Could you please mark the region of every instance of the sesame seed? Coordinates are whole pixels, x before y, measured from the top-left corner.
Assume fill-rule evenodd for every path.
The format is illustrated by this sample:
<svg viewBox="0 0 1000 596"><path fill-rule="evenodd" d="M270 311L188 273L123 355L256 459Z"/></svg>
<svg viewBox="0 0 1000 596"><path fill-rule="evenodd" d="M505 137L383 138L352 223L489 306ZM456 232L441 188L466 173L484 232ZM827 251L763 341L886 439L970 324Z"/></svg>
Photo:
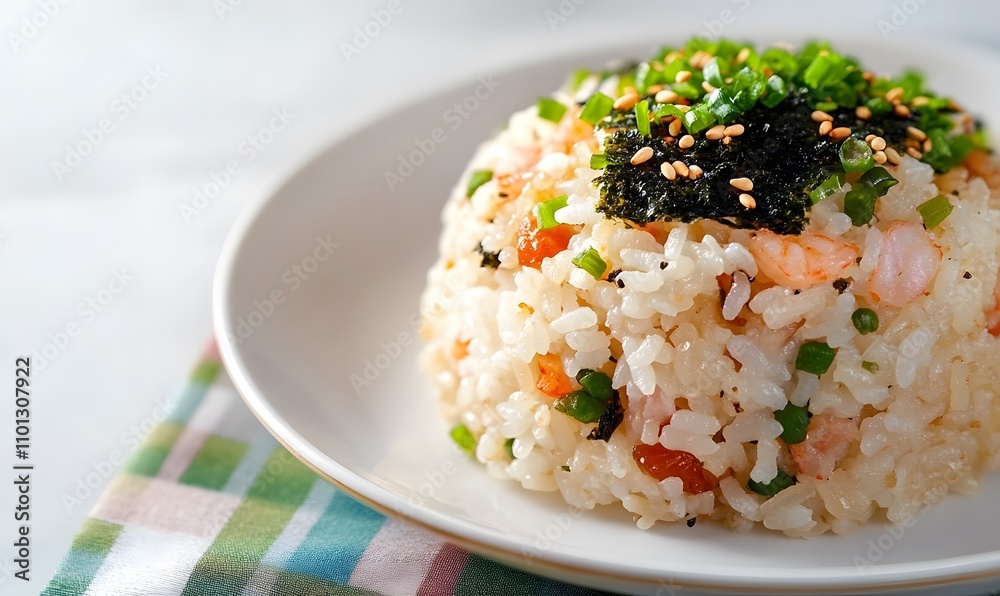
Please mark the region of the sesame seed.
<svg viewBox="0 0 1000 596"><path fill-rule="evenodd" d="M629 162L633 165L638 165L647 161L653 156L654 152L651 147L645 146L638 150L633 156Z"/></svg>
<svg viewBox="0 0 1000 596"><path fill-rule="evenodd" d="M616 100L613 105L613 108L617 110L629 110L633 108L639 100L638 94L625 94Z"/></svg>
<svg viewBox="0 0 1000 596"><path fill-rule="evenodd" d="M880 150L873 152L873 160L878 164L882 164L886 163L887 159L886 153Z"/></svg>
<svg viewBox="0 0 1000 596"><path fill-rule="evenodd" d="M667 162L663 162L661 165L661 174L669 180L674 181L677 177L677 173L675 169L671 164Z"/></svg>
<svg viewBox="0 0 1000 596"><path fill-rule="evenodd" d="M689 174L689 169L684 163L679 160L672 162L673 167L678 174L683 177L687 177Z"/></svg>
<svg viewBox="0 0 1000 596"><path fill-rule="evenodd" d="M679 96L673 91L669 89L663 89L663 90L656 92L654 98L656 102L661 103L672 103L676 101Z"/></svg>
<svg viewBox="0 0 1000 596"><path fill-rule="evenodd" d="M865 137L865 141L870 144L872 141L874 139L878 136L874 134L870 134Z"/></svg>
<svg viewBox="0 0 1000 596"><path fill-rule="evenodd" d="M907 149L907 154L916 159L921 159L922 157L922 153L918 150L912 147L911 147Z"/></svg>
<svg viewBox="0 0 1000 596"><path fill-rule="evenodd" d="M919 148L920 144L916 139L908 138L903 141L905 147L910 148L910 147L915 148Z"/></svg>
<svg viewBox="0 0 1000 596"><path fill-rule="evenodd" d="M735 61L737 65L744 62L749 58L750 54L750 47L744 47L737 55Z"/></svg>
<svg viewBox="0 0 1000 596"><path fill-rule="evenodd" d="M675 82L679 83L683 83L687 81L691 78L692 74L690 71L683 70L679 71L675 77Z"/></svg>
<svg viewBox="0 0 1000 596"><path fill-rule="evenodd" d="M819 126L818 132L820 136L825 136L831 132L833 128L832 122L828 121L822 121Z"/></svg>
<svg viewBox="0 0 1000 596"><path fill-rule="evenodd" d="M855 111L856 116L860 119L867 120L871 118L872 114L871 110L865 106L858 106Z"/></svg>
<svg viewBox="0 0 1000 596"><path fill-rule="evenodd" d="M896 87L887 92L884 98L891 103L896 104L900 102L903 96L904 92L902 87Z"/></svg>
<svg viewBox="0 0 1000 596"><path fill-rule="evenodd" d="M909 138L919 141L924 141L927 137L926 133L920 129L912 126L907 128L907 134Z"/></svg>
<svg viewBox="0 0 1000 596"><path fill-rule="evenodd" d="M717 88L712 85L707 81L703 81L701 85L704 90L709 94L715 91Z"/></svg>
<svg viewBox="0 0 1000 596"><path fill-rule="evenodd" d="M911 106L918 107L927 105L930 103L930 99L925 96L919 96L914 98L911 102Z"/></svg>
<svg viewBox="0 0 1000 596"><path fill-rule="evenodd" d="M703 174L703 170L699 166L695 165L691 165L689 168L689 172L688 177L692 180L700 178Z"/></svg>
<svg viewBox="0 0 1000 596"><path fill-rule="evenodd" d="M745 177L735 178L730 180L730 185L740 190L747 191L753 190L753 183L750 179Z"/></svg>
<svg viewBox="0 0 1000 596"><path fill-rule="evenodd" d="M933 150L933 143L931 139L927 139L923 142L922 149L924 153L927 153Z"/></svg>
<svg viewBox="0 0 1000 596"><path fill-rule="evenodd" d="M689 135L685 135L679 139L678 146L682 149L686 149L692 147L694 143L694 137L688 134Z"/></svg>
<svg viewBox="0 0 1000 596"><path fill-rule="evenodd" d="M875 151L881 151L885 149L887 145L885 140L881 137L877 136L870 141L871 148Z"/></svg>
<svg viewBox="0 0 1000 596"><path fill-rule="evenodd" d="M909 108L902 104L898 104L894 106L894 112L897 116L904 117L909 117L911 112Z"/></svg>
<svg viewBox="0 0 1000 596"><path fill-rule="evenodd" d="M851 129L846 127L837 127L830 131L829 135L831 139L836 140L841 140L845 139L851 135L852 133Z"/></svg>
<svg viewBox="0 0 1000 596"><path fill-rule="evenodd" d="M824 111L820 110L816 110L811 113L811 118L814 122L833 121L833 117L829 114Z"/></svg>
<svg viewBox="0 0 1000 596"><path fill-rule="evenodd" d="M666 87L662 84L656 84L648 87L646 93L655 95L661 91Z"/></svg>
<svg viewBox="0 0 1000 596"><path fill-rule="evenodd" d="M710 140L719 140L725 136L724 129L725 131L725 126L720 124L712 127L705 132L705 137Z"/></svg>
<svg viewBox="0 0 1000 596"><path fill-rule="evenodd" d="M745 131L745 127L741 124L736 124L728 126L724 129L724 135L728 137L734 137L742 135Z"/></svg>
<svg viewBox="0 0 1000 596"><path fill-rule="evenodd" d="M625 95L638 95L638 93L635 87L631 85L627 85L623 90Z"/></svg>
<svg viewBox="0 0 1000 596"><path fill-rule="evenodd" d="M729 145L731 143L732 139L732 137L727 136L723 138L721 142L725 145Z"/></svg>
<svg viewBox="0 0 1000 596"><path fill-rule="evenodd" d="M756 203L755 199L751 195L746 193L739 194L739 201L742 205L748 209L753 209L756 207Z"/></svg>
<svg viewBox="0 0 1000 596"><path fill-rule="evenodd" d="M670 135L675 137L679 135L681 131L683 123L680 119L675 119L670 123L668 127L668 131Z"/></svg>
<svg viewBox="0 0 1000 596"><path fill-rule="evenodd" d="M885 154L889 163L893 165L898 165L901 159L901 157L897 151L891 147L887 147L884 151Z"/></svg>
<svg viewBox="0 0 1000 596"><path fill-rule="evenodd" d="M658 71L662 72L664 70L664 66L662 62L658 61L653 61L650 63L652 69Z"/></svg>

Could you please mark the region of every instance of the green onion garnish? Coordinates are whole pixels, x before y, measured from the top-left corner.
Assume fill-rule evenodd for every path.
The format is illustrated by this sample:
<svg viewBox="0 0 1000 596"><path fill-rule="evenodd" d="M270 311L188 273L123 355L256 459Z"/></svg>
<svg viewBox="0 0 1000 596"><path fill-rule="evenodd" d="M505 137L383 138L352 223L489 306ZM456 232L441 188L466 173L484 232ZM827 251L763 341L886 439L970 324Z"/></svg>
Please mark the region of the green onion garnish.
<svg viewBox="0 0 1000 596"><path fill-rule="evenodd" d="M707 102L708 109L715 117L717 121L723 124L728 124L734 121L742 113L729 97L727 93L722 89L717 89L709 95Z"/></svg>
<svg viewBox="0 0 1000 596"><path fill-rule="evenodd" d="M813 204L816 204L839 191L844 183L844 175L841 173L832 175L809 193L810 198Z"/></svg>
<svg viewBox="0 0 1000 596"><path fill-rule="evenodd" d="M644 100L641 100L635 105L634 110L637 126L637 130L644 136L650 136L650 124L648 107L648 103Z"/></svg>
<svg viewBox="0 0 1000 596"><path fill-rule="evenodd" d="M837 352L838 351L824 342L809 341L801 345L798 351L795 366L797 370L819 375L825 374L829 369L833 362Z"/></svg>
<svg viewBox="0 0 1000 596"><path fill-rule="evenodd" d="M864 105L876 116L881 116L887 114L893 110L892 104L883 97L876 97L868 100Z"/></svg>
<svg viewBox="0 0 1000 596"><path fill-rule="evenodd" d="M604 154L592 154L590 161L590 168L597 170L604 169L608 164L607 156Z"/></svg>
<svg viewBox="0 0 1000 596"><path fill-rule="evenodd" d="M705 104L700 104L683 114L683 123L690 134L696 134L712 126L716 121L716 117L708 108Z"/></svg>
<svg viewBox="0 0 1000 596"><path fill-rule="evenodd" d="M923 218L924 224L927 229L931 229L942 223L950 214L953 211L954 207L944 195L939 195L917 206L917 210Z"/></svg>
<svg viewBox="0 0 1000 596"><path fill-rule="evenodd" d="M469 180L467 188L466 197L471 198L476 190L481 186L492 179L494 172L491 170L477 170L472 173Z"/></svg>
<svg viewBox="0 0 1000 596"><path fill-rule="evenodd" d="M589 124L595 125L610 114L613 108L614 100L608 96L601 93L596 93L588 99L583 108L580 115L580 119Z"/></svg>
<svg viewBox="0 0 1000 596"><path fill-rule="evenodd" d="M879 372L880 368L878 364L874 362L868 361L862 361L861 366L867 371L872 374L876 374Z"/></svg>
<svg viewBox="0 0 1000 596"><path fill-rule="evenodd" d="M513 460L515 457L513 451L514 438L507 438L504 443L504 449L509 459Z"/></svg>
<svg viewBox="0 0 1000 596"><path fill-rule="evenodd" d="M807 407L797 406L793 404L789 403L781 410L775 412L774 417L781 424L783 431L780 437L788 445L800 443L805 440L810 419Z"/></svg>
<svg viewBox="0 0 1000 596"><path fill-rule="evenodd" d="M570 83L570 90L575 93L586 79L592 74L588 69L576 69L573 74Z"/></svg>
<svg viewBox="0 0 1000 596"><path fill-rule="evenodd" d="M780 470L779 469L774 479L767 483L759 483L749 479L747 487L755 493L765 496L773 496L785 489L793 486L796 482L795 478Z"/></svg>
<svg viewBox="0 0 1000 596"><path fill-rule="evenodd" d="M453 440L462 450L471 455L474 454L477 446L477 440L465 424L459 424L451 429L450 436Z"/></svg>
<svg viewBox="0 0 1000 596"><path fill-rule="evenodd" d="M761 101L764 106L769 108L773 108L786 98L788 94L788 90L786 82L778 75L773 75L767 79L765 91Z"/></svg>
<svg viewBox="0 0 1000 596"><path fill-rule="evenodd" d="M873 167L874 161L871 147L863 139L856 136L851 136L844 140L840 148L840 156L842 164L846 172L863 172Z"/></svg>
<svg viewBox="0 0 1000 596"><path fill-rule="evenodd" d="M809 86L817 90L834 85L843 80L848 70L848 66L843 57L835 53L817 54L810 65L806 69L803 74L803 80Z"/></svg>
<svg viewBox="0 0 1000 596"><path fill-rule="evenodd" d="M568 415L582 423L591 423L598 422L607 405L605 402L598 399L586 392L587 391L575 391L554 401L554 406L556 410Z"/></svg>
<svg viewBox="0 0 1000 596"><path fill-rule="evenodd" d="M861 226L869 223L874 215L874 211L875 205L878 195L874 188L860 185L857 185L845 194L844 201L844 206L843 210L851 219L854 226Z"/></svg>
<svg viewBox="0 0 1000 596"><path fill-rule="evenodd" d="M890 188L898 184L898 180L893 177L884 167L873 167L864 173L860 178L858 182L863 185L871 187L877 192L878 196L884 196Z"/></svg>
<svg viewBox="0 0 1000 596"><path fill-rule="evenodd" d="M718 56L708 61L703 68L702 72L704 80L714 87L721 87L725 84L720 68Z"/></svg>
<svg viewBox="0 0 1000 596"><path fill-rule="evenodd" d="M578 266L588 272L596 279L600 279L607 268L605 261L601 258L599 253L593 247L589 248L572 259L572 263Z"/></svg>
<svg viewBox="0 0 1000 596"><path fill-rule="evenodd" d="M852 322L859 333L863 335L877 331L879 324L878 316L876 312L867 308L859 308L851 315Z"/></svg>
<svg viewBox="0 0 1000 596"><path fill-rule="evenodd" d="M588 369L583 369L576 375L576 379L587 393L600 400L606 402L612 398L614 394L611 378L605 373Z"/></svg>
<svg viewBox="0 0 1000 596"><path fill-rule="evenodd" d="M537 205L538 213L537 219L539 230L545 230L560 225L554 216L555 212L567 205L567 195L562 195L553 199L541 203Z"/></svg>
<svg viewBox="0 0 1000 596"><path fill-rule="evenodd" d="M539 97L537 101L538 113L539 117L557 123L561 120L567 109L565 105L554 99L546 97Z"/></svg>
<svg viewBox="0 0 1000 596"><path fill-rule="evenodd" d="M838 102L828 101L822 101L813 104L814 109L829 112L836 110L839 106Z"/></svg>

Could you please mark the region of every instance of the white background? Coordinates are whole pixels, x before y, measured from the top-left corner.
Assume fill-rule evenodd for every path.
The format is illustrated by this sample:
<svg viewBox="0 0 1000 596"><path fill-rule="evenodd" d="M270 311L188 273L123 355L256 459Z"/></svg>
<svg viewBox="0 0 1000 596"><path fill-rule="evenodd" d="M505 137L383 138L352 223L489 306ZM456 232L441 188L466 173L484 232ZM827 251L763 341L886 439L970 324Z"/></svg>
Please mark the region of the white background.
<svg viewBox="0 0 1000 596"><path fill-rule="evenodd" d="M762 28L795 28L819 35L844 30L888 42L905 37L957 41L1000 50L1000 3L933 0L813 2L746 0L679 2L530 1L480 2L399 0L400 9L385 26L367 25L376 35L345 57L345 48L389 1L364 2L229 0L173 0L92 4L78 0L7 0L0 5L0 63L3 85L0 118L0 382L9 386L0 405L0 464L13 463L13 368L15 357L40 351L70 324L80 330L41 371L37 357L33 380L32 582L10 579L15 534L13 474L0 474L0 594L36 594L53 573L75 531L107 481L73 507L63 504L89 472L117 470L111 456L129 451L123 435L149 419L157 400L178 387L209 334L211 281L220 247L240 207L272 189L317 151L384 112L441 88L544 56L636 39L676 41L701 32L738 36ZM232 159L241 170L201 212L186 221L179 210ZM296 116L252 161L239 149L244 140L268 125L275 108L284 108ZM113 127L75 169L58 177L52 167L107 118ZM91 319L83 302L113 296L103 290L120 270L135 278ZM139 90L149 67L167 74L152 90ZM125 111L120 95L143 98ZM54 16L38 16L46 4Z"/></svg>

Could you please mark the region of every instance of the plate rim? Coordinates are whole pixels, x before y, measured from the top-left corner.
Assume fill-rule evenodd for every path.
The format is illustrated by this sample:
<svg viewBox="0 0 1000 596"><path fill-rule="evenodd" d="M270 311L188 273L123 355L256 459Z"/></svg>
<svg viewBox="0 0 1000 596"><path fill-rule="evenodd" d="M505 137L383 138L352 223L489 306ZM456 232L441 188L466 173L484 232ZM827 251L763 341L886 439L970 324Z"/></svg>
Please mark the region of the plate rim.
<svg viewBox="0 0 1000 596"><path fill-rule="evenodd" d="M665 570L634 567L631 574L593 565L595 561L553 548L534 555L534 564L520 565L523 545L495 530L464 525L439 512L405 503L398 496L360 476L327 455L299 434L282 416L256 384L234 341L233 314L229 309L235 265L254 228L267 208L274 204L303 173L321 161L333 149L394 115L396 111L371 118L344 131L298 164L280 181L259 194L243 208L225 239L216 265L212 287L212 327L221 359L238 393L252 413L279 443L317 475L360 502L385 515L423 528L465 549L533 573L541 571L563 577L569 574L607 582L659 586L667 578L673 588L748 593L825 593L846 589L919 589L1000 578L1000 550L922 562L886 564L861 573L854 566L823 567L824 576L802 573L803 568L771 569L756 575L745 575L751 568L737 568L744 575L691 572L684 569ZM607 44L577 52L547 52L541 60L517 62L497 71L499 76L586 53L631 51L643 44L642 40L627 44ZM921 48L945 51L954 55L986 54L1000 64L1000 51L950 40L946 43L919 41ZM435 97L448 96L466 88L473 78L434 88L406 104L416 104ZM850 43L851 36L829 35L838 45ZM902 46L916 45L917 39L901 37L894 41ZM754 35L754 39L779 38L766 30ZM795 38L786 31L780 39ZM870 45L871 39L854 36ZM663 42L648 40L650 47Z"/></svg>

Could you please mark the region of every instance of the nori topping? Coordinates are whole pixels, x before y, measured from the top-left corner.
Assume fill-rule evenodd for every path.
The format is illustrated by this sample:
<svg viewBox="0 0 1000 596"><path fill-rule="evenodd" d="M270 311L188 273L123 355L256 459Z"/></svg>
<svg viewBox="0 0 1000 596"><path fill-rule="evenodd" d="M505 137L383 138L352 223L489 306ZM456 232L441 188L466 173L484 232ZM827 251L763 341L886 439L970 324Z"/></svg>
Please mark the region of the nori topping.
<svg viewBox="0 0 1000 596"><path fill-rule="evenodd" d="M481 243L474 249L482 256L481 267L488 267L496 269L500 266L499 252L494 253L485 251Z"/></svg>
<svg viewBox="0 0 1000 596"><path fill-rule="evenodd" d="M617 391L616 391L598 420L598 426L594 428L588 436L588 440L598 440L609 441L613 433L624 419L624 411Z"/></svg>

